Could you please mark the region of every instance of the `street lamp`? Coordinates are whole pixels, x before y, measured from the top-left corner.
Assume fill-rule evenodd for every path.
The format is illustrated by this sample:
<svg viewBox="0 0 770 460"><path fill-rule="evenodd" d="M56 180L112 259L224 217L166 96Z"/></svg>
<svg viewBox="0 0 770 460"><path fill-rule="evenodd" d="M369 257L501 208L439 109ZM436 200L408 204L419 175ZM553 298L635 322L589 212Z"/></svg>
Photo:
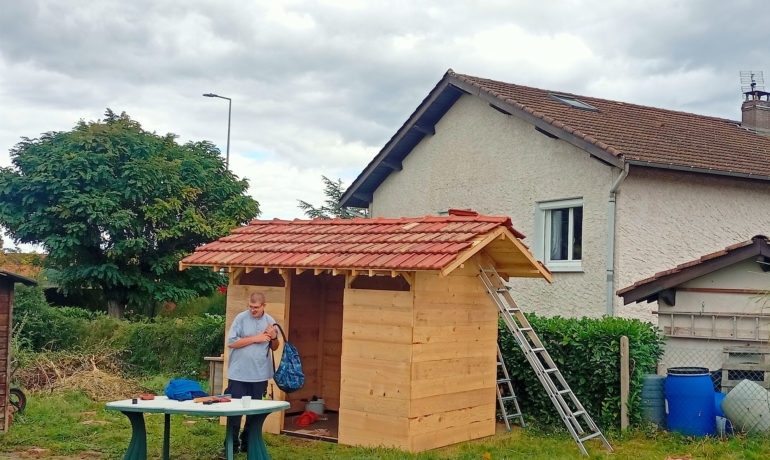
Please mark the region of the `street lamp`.
<svg viewBox="0 0 770 460"><path fill-rule="evenodd" d="M212 93L206 93L202 95L205 97L219 98L228 100L228 128L227 135L226 158L226 169L230 170L229 169L229 159L230 137L231 108L232 102L231 98L226 97L222 96Z"/></svg>

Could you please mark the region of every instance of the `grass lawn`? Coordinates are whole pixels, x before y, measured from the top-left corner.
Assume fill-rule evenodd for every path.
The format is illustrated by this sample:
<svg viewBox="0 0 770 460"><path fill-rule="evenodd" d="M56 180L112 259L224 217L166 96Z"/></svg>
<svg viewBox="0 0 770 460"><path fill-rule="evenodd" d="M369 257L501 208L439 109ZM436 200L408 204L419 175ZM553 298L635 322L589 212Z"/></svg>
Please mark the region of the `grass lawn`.
<svg viewBox="0 0 770 460"><path fill-rule="evenodd" d="M43 458L61 456L56 458L122 458L130 438L131 429L127 418L119 412L106 411L103 403L95 403L80 392L28 395L28 405L24 414L16 416L9 432L0 438L0 458ZM419 460L448 459L561 459L584 458L567 434L546 435L531 429L516 429L510 433L502 433L490 438L468 442L420 454L410 454L392 449L364 449L280 436L265 435L268 451L275 460L340 459L409 459ZM726 441L711 439L690 439L675 435L634 432L612 436L610 440L616 450L614 454L606 453L599 442L589 444L590 459L606 459L662 460L669 456L685 456L689 454L694 459L770 459L770 438L732 438ZM171 415L171 458L198 459L213 459L220 452L225 432L224 427L218 424L218 418L186 417ZM163 414L145 414L148 436L148 458L161 457ZM237 459L245 459L245 454L240 454ZM183 424L193 420L195 424Z"/></svg>

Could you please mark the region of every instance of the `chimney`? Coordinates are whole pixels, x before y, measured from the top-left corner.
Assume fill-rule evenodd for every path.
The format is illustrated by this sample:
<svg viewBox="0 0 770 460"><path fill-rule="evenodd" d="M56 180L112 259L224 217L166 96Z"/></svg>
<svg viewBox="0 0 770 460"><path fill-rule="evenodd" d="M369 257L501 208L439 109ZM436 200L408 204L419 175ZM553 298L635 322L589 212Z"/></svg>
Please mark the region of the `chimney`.
<svg viewBox="0 0 770 460"><path fill-rule="evenodd" d="M742 127L767 134L770 134L770 93L763 91L755 90L744 93L746 98L742 104Z"/></svg>

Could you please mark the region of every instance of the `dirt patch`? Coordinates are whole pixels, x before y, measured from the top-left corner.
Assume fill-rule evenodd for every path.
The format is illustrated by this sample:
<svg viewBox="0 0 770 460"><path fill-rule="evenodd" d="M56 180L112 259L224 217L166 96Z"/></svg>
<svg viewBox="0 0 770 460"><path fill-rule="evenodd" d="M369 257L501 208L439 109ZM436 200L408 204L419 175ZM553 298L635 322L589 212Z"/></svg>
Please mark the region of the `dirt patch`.
<svg viewBox="0 0 770 460"><path fill-rule="evenodd" d="M32 448L21 449L5 453L0 453L0 459L14 460L21 459L29 460L30 459L43 459L66 460L100 459L106 457L102 453L94 451L82 451L73 456L68 456L52 455L51 450L37 447L30 447Z"/></svg>

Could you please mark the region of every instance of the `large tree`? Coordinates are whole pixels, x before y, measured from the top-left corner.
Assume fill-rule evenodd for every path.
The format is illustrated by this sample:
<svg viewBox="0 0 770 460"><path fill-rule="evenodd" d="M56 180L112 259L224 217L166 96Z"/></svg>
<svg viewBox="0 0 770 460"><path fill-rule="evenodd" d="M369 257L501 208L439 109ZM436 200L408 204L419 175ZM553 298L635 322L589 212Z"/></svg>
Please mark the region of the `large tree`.
<svg viewBox="0 0 770 460"><path fill-rule="evenodd" d="M98 287L104 291L110 315L120 315L127 305L141 305L157 301L174 301L209 292L222 281L222 276L202 268L178 271L178 262L198 245L215 240L259 214L258 203L246 194L248 184L226 169L218 150L210 142L190 142L181 146L172 134L162 136L146 131L125 113L118 115L108 109L103 121L90 122L80 121L71 131L45 133L38 139L25 138L11 150L12 167L0 169L0 224L5 225L16 242L42 244L48 251L47 263L58 270L58 287L66 292Z"/></svg>
<svg viewBox="0 0 770 460"><path fill-rule="evenodd" d="M323 205L316 207L310 203L302 200L298 200L298 207L310 218L330 219L334 218L351 219L357 217L368 217L368 209L364 208L341 207L339 202L344 192L342 180L338 178L335 182L322 174L322 179L325 185L324 194L326 198Z"/></svg>

